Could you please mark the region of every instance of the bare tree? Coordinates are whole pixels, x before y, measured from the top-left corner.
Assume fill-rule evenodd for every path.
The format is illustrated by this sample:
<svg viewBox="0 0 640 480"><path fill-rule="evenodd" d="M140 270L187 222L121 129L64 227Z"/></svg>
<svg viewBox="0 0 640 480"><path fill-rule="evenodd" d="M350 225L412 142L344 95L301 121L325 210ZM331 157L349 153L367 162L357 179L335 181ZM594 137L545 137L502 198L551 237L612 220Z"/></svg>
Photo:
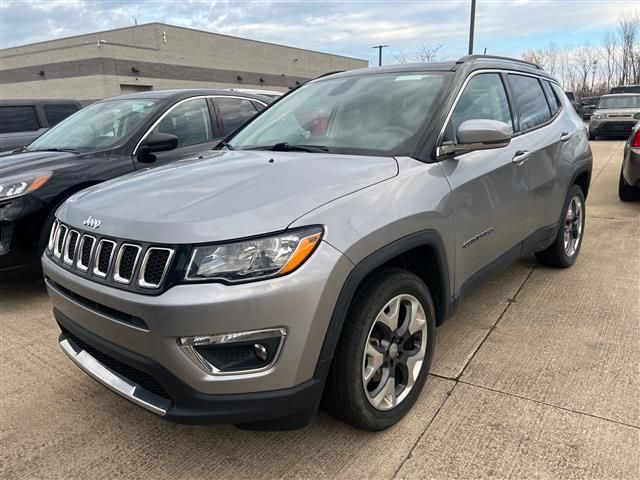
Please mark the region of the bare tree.
<svg viewBox="0 0 640 480"><path fill-rule="evenodd" d="M638 39L640 27L640 15L636 12L632 14L628 13L624 13L620 16L618 28L618 35L622 49L620 84L633 83L640 83L640 69L638 63L638 56L640 56L640 52L638 52Z"/></svg>
<svg viewBox="0 0 640 480"><path fill-rule="evenodd" d="M605 63L604 68L606 87L607 91L611 88L620 66L618 60L618 40L616 34L610 31L607 31L604 36L602 42L602 55Z"/></svg>
<svg viewBox="0 0 640 480"><path fill-rule="evenodd" d="M415 51L408 53L403 50L398 50L394 56L397 63L401 64L405 64L413 62L418 62L425 63L437 61L443 58L441 51L444 45L440 44L436 45L428 45L422 44Z"/></svg>

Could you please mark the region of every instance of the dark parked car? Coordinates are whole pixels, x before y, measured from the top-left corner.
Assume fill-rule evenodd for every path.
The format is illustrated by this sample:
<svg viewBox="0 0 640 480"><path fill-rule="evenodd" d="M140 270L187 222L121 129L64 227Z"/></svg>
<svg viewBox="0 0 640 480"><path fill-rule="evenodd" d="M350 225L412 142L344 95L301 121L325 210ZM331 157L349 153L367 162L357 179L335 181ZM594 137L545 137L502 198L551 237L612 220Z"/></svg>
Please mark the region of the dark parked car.
<svg viewBox="0 0 640 480"><path fill-rule="evenodd" d="M582 117L583 113L582 110L582 105L580 97L575 94L575 92L567 91L569 92L565 92L566 95L569 99L576 112Z"/></svg>
<svg viewBox="0 0 640 480"><path fill-rule="evenodd" d="M53 220L53 211L71 194L95 184L129 173L189 157L196 157L199 153L212 148L225 136L265 107L272 100L254 95L218 90L172 90L146 92L112 98L98 102L86 107L48 131L31 144L12 154L0 157L0 278L7 275L8 271L30 264L37 264Z"/></svg>
<svg viewBox="0 0 640 480"><path fill-rule="evenodd" d="M622 201L632 201L640 199L640 121L634 128L625 145L623 162L620 175L619 184L619 196Z"/></svg>
<svg viewBox="0 0 640 480"><path fill-rule="evenodd" d="M589 120L595 110L596 110L601 98L599 95L595 97L584 97L581 102L582 104L582 118L585 120Z"/></svg>
<svg viewBox="0 0 640 480"><path fill-rule="evenodd" d="M79 102L72 100L0 100L0 152L12 150L29 144L49 129L81 109Z"/></svg>
<svg viewBox="0 0 640 480"><path fill-rule="evenodd" d="M624 85L622 86L612 87L609 92L609 94L633 93L640 93L640 85Z"/></svg>

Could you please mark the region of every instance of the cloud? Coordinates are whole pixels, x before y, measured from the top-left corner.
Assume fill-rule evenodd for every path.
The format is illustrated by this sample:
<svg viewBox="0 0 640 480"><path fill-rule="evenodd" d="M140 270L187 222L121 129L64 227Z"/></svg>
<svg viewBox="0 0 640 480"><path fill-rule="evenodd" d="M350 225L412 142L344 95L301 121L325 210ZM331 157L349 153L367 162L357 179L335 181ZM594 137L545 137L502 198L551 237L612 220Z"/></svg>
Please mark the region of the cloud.
<svg viewBox="0 0 640 480"><path fill-rule="evenodd" d="M185 0L178 1L68 0L46 1L33 0L19 1L1 0L0 5L0 47L3 48L101 30L157 21L238 36L371 59L377 54L370 47L378 43L391 44L391 50L411 50L422 44L444 44L449 55L456 56L466 53L469 7L468 0L434 1L209 1ZM480 49L487 45L492 53L519 55L523 50L553 41L561 45L581 41L592 36L594 43L598 42L603 30L614 26L623 11L637 8L634 1L582 2L565 0L505 1L480 0L477 7L476 28L476 44Z"/></svg>

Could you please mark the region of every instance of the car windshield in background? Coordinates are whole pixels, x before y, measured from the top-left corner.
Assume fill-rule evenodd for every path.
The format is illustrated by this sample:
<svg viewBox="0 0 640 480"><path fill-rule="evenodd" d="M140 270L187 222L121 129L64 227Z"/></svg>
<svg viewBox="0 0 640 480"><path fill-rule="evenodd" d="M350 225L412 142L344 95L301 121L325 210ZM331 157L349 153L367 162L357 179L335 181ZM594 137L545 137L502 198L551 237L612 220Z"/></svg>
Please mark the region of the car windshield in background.
<svg viewBox="0 0 640 480"><path fill-rule="evenodd" d="M640 95L627 95L623 96L617 96L603 97L600 102L598 106L599 109L607 109L630 108L640 108Z"/></svg>
<svg viewBox="0 0 640 480"><path fill-rule="evenodd" d="M310 83L298 89L267 110L234 136L229 142L229 148L240 149L293 149L314 152L326 151L340 153L364 154L374 152L383 155L400 155L412 152L441 95L448 73L442 72L377 74L322 80Z"/></svg>
<svg viewBox="0 0 640 480"><path fill-rule="evenodd" d="M111 147L127 137L155 110L157 100L149 99L128 99L126 100L115 100L96 103L86 107L60 123L40 137L28 146L28 150L75 150L84 151Z"/></svg>

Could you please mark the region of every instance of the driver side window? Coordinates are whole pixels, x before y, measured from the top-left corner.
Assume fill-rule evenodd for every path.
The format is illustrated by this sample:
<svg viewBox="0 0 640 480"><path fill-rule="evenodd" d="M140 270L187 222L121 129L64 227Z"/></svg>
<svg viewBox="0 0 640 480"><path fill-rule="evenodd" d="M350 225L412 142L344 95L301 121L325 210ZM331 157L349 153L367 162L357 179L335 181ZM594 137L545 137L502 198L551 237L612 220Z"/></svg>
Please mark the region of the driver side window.
<svg viewBox="0 0 640 480"><path fill-rule="evenodd" d="M470 79L453 112L446 130L445 141L451 141L456 142L456 133L458 128L464 121L474 119L486 119L499 121L507 124L513 133L513 122L506 92L500 74L496 73L478 74Z"/></svg>
<svg viewBox="0 0 640 480"><path fill-rule="evenodd" d="M166 133L174 135L178 138L178 147L188 146L213 140L210 115L206 99L202 98L187 101L177 106L166 115L154 129L152 133Z"/></svg>

